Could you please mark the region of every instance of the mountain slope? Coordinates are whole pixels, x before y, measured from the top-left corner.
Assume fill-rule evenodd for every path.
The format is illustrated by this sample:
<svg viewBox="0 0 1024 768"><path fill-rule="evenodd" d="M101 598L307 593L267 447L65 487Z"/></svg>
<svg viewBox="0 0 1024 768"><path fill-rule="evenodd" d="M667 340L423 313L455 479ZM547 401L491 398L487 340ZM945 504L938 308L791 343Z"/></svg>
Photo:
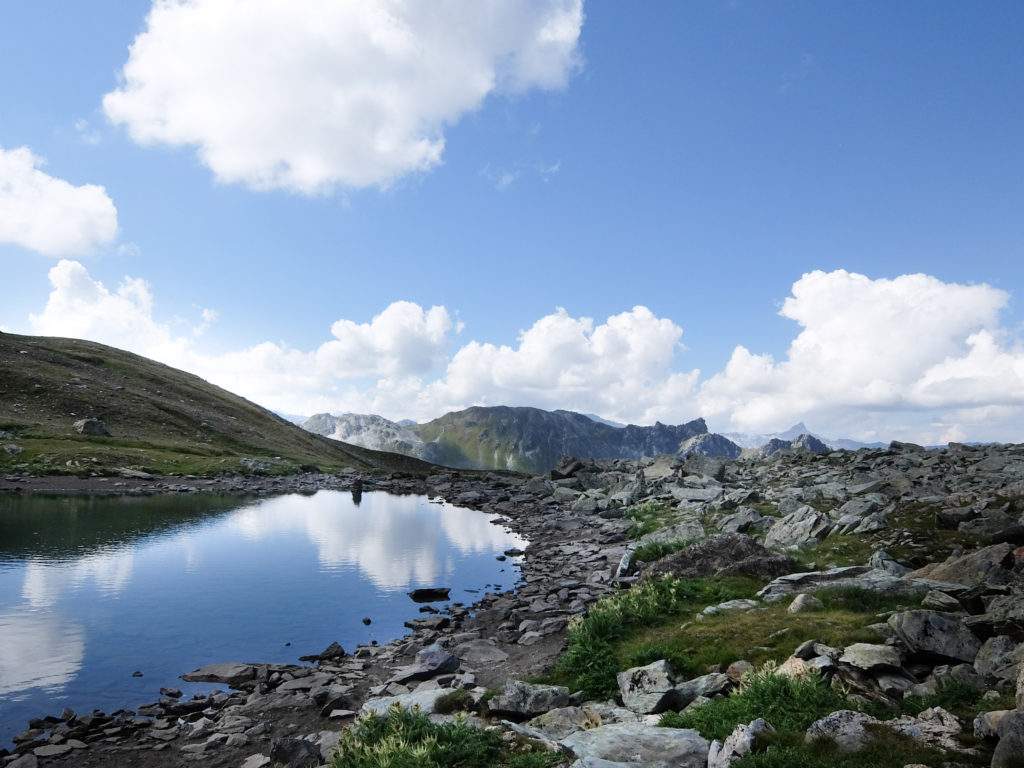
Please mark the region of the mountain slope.
<svg viewBox="0 0 1024 768"><path fill-rule="evenodd" d="M434 463L469 469L504 469L532 473L548 472L564 456L638 459L643 457L690 451L715 455L738 456L740 448L723 439L690 441L708 433L702 418L675 427L659 423L649 427L632 425L617 427L598 422L582 414L561 410L550 412L535 408L497 406L471 408L447 414L425 424L401 426L375 416L317 414L301 426L327 436L346 434L353 441L397 451L404 451ZM354 433L361 424L372 425L372 430L358 437Z"/></svg>
<svg viewBox="0 0 1024 768"><path fill-rule="evenodd" d="M245 471L288 472L310 464L328 472L353 467L361 471L426 470L427 466L407 457L379 453L319 437L238 396L187 373L122 350L82 340L0 334L0 454L0 471L102 473L131 466L158 473L203 474ZM74 421L97 417L108 426L110 437L81 435L73 428Z"/></svg>

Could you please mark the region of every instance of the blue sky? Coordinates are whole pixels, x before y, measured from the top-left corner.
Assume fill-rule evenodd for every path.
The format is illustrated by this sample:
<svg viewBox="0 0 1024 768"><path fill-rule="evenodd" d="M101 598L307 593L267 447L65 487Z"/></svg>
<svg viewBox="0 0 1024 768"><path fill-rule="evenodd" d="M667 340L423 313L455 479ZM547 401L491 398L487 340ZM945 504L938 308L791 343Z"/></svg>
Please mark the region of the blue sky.
<svg viewBox="0 0 1024 768"><path fill-rule="evenodd" d="M181 366L276 410L298 414L351 411L422 420L477 403L564 407L633 423L680 422L703 414L714 431L764 432L803 420L821 434L883 439L1024 441L1024 358L1020 296L1024 286L1024 6L1015 2L588 2L565 0L403 3L253 0L66 3L0 3L0 264L4 287L0 329L93 338Z"/></svg>

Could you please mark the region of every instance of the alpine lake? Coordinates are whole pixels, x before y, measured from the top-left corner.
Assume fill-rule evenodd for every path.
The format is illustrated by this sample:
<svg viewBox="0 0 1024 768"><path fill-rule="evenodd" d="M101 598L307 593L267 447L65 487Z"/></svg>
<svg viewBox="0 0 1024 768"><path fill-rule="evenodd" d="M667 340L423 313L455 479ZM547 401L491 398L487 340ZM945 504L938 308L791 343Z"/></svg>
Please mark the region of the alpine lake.
<svg viewBox="0 0 1024 768"><path fill-rule="evenodd" d="M398 496L375 491L356 496L341 491L254 498L198 494L155 496L55 496L9 495L0 497L0 744L10 747L12 737L28 728L28 719L73 709L80 714L133 708L158 699L160 686L176 687L188 696L215 686L182 682L178 676L207 664L222 662L298 663L299 656L319 653L336 640L349 652L358 644L385 643L408 632L402 623L422 615L407 593L416 588L451 587L450 600L471 605L481 594L515 588L519 578L518 558L502 555L509 549L525 549L526 542L485 514L421 496Z"/></svg>

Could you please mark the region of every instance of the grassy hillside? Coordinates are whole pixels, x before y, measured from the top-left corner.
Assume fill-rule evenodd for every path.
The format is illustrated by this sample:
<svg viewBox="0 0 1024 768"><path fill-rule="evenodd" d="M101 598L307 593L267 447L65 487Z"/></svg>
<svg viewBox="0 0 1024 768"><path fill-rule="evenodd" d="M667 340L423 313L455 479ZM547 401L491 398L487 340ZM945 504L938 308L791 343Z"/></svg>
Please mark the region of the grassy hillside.
<svg viewBox="0 0 1024 768"><path fill-rule="evenodd" d="M352 468L362 471L426 471L430 465L407 457L368 450L311 434L257 405L195 376L136 355L93 342L61 338L24 336L0 333L0 433L0 468L0 472L103 474L126 467L167 474L214 474L250 471L287 473L314 466L326 472ZM81 436L73 427L75 420L93 417L103 420L109 429L110 437Z"/></svg>

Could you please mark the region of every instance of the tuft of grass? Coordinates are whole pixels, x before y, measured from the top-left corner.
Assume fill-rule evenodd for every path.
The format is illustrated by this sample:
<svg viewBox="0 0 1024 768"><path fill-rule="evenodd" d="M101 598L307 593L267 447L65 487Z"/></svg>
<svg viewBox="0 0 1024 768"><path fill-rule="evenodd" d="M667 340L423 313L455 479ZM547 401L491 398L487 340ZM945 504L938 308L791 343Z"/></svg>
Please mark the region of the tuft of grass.
<svg viewBox="0 0 1024 768"><path fill-rule="evenodd" d="M500 733L471 726L460 718L453 723L438 724L431 721L428 715L418 709L409 710L394 706L385 715L371 714L359 720L353 728L344 732L331 758L333 768L443 768L447 766L459 766L463 768L491 768L498 765L513 768L547 768L561 762L561 755L545 753L528 744L517 745L519 751L515 751L504 744Z"/></svg>
<svg viewBox="0 0 1024 768"><path fill-rule="evenodd" d="M738 691L727 697L709 702L688 712L664 714L659 724L665 727L690 728L698 730L704 738L724 740L738 724L745 724L762 716L781 734L804 731L815 721L834 711L851 707L845 698L834 690L819 676L799 678L778 674L774 665L767 665L761 669L745 676Z"/></svg>
<svg viewBox="0 0 1024 768"><path fill-rule="evenodd" d="M598 601L586 617L570 624L567 650L556 664L555 679L590 698L604 698L614 695L617 690L616 674L630 665L622 663L636 651L625 642L644 629L661 626L667 621L677 623L680 617L687 616L706 605L749 595L756 589L755 581L743 577L679 579L667 576L661 579L650 581L626 591Z"/></svg>
<svg viewBox="0 0 1024 768"><path fill-rule="evenodd" d="M659 530L677 521L678 516L676 512L662 503L654 501L647 501L633 507L626 513L625 517L634 521L627 533L628 537L634 540L638 539L649 533Z"/></svg>
<svg viewBox="0 0 1024 768"><path fill-rule="evenodd" d="M692 540L680 540L668 542L653 542L637 548L634 552L632 558L633 563L639 562L652 563L658 560L681 550L693 543Z"/></svg>
<svg viewBox="0 0 1024 768"><path fill-rule="evenodd" d="M475 705L472 695L467 691L463 689L455 689L448 693L443 695L436 700L433 711L437 714L449 714L459 711L467 712L473 710Z"/></svg>

